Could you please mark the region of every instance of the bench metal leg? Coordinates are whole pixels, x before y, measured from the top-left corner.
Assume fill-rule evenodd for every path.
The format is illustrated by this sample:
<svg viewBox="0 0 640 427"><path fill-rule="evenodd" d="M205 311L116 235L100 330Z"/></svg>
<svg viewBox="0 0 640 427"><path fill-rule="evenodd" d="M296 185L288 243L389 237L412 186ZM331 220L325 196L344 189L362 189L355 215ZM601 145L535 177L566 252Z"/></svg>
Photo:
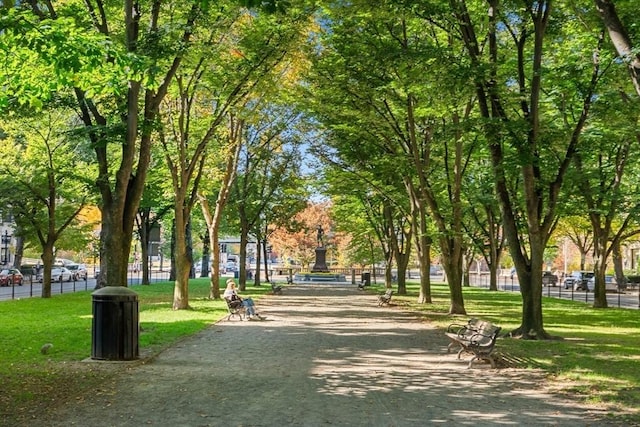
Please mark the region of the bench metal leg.
<svg viewBox="0 0 640 427"><path fill-rule="evenodd" d="M241 310L232 310L234 311L230 311L226 319L226 321L231 321L229 320L235 316L237 316L241 322L243 320L243 314Z"/></svg>
<svg viewBox="0 0 640 427"><path fill-rule="evenodd" d="M472 365L474 361L479 360L485 360L490 362L492 368L494 369L496 368L496 364L494 358L490 355L475 355L470 361L468 365L467 369L471 368Z"/></svg>

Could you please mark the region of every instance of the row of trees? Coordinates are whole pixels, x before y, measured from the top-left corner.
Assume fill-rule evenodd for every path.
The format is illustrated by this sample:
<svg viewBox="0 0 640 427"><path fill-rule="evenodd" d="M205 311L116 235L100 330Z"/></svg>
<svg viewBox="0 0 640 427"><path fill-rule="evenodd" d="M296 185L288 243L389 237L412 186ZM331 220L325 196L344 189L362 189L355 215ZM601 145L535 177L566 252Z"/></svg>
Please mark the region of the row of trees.
<svg viewBox="0 0 640 427"><path fill-rule="evenodd" d="M315 148L328 167L327 177L337 205L349 205L358 214L349 225L367 222L372 234L385 243L385 257L396 259L400 278L408 244L413 243L422 267L421 301L430 302L429 265L430 244L437 245L451 292L450 313L465 314L462 292L465 263L471 250L482 253L492 270L493 284L505 241L516 269L522 294L522 324L512 334L529 338L547 338L542 315L542 272L547 248L560 220L576 217L588 218L593 238L596 279L595 306L606 307L604 277L607 260L622 241L638 233L638 141L637 44L624 30L624 22L633 23L633 2L599 1L490 1L410 2L391 0L371 4L363 1L340 3L326 12L332 29L324 34L321 48L309 53L315 59L304 107L325 126L324 139Z"/></svg>
<svg viewBox="0 0 640 427"><path fill-rule="evenodd" d="M632 37L623 30L634 14L632 1L589 1L406 1L305 3L236 1L200 2L124 1L124 6L97 1L21 5L3 1L0 48L7 59L0 75L3 139L12 143L11 153L29 149L36 137L51 151L71 152L72 166L63 170L49 162L45 181L33 187L49 189L42 198L50 225L40 242L45 264L52 258L49 249L92 196L102 212L101 237L102 281L115 285L126 283L127 266L136 220L142 237L160 212L172 210L175 223L173 251L176 261L175 309L188 308L188 281L191 265L189 220L198 201L206 221L208 247L215 248L225 210L237 218L243 243L251 233L263 242L280 227L290 226L306 195L299 180L300 144L310 142L310 151L324 162L324 189L332 193L335 223L351 233L353 255L379 248L387 262L389 283L393 264L397 265L400 293L411 250L417 254L422 274L420 302L431 302L429 270L432 245L437 247L451 289L450 313L465 313L462 291L465 267L472 251L483 254L495 277L505 241L518 273L523 300L522 324L515 333L527 337L547 338L542 319L542 267L550 240L562 217L587 216L591 225L596 263L596 305L605 306L604 272L607 258L623 240L637 232L637 155L638 61ZM85 183L81 188L58 194L62 182ZM27 162L7 162L10 178L27 176L24 171L9 167ZM50 221L68 204L68 220ZM212 297L218 297L217 274L213 274ZM31 135L23 124L35 122ZM309 120L302 121L298 111L305 111ZM32 207L23 217L36 217Z"/></svg>
<svg viewBox="0 0 640 427"><path fill-rule="evenodd" d="M127 2L116 4L100 1L85 2L45 3L2 2L0 47L6 60L1 77L1 95L3 153L2 196L15 212L21 235L38 236L45 272L43 296L49 296L50 271L56 243L87 204L97 204L101 212L101 285L125 285L134 230L139 231L144 255L148 234L163 213L172 211L174 224L172 247L175 263L174 309L188 308L188 280L192 265L190 220L196 201L200 201L207 224L209 247L215 247L225 205L233 192L246 203L243 220L254 232L264 228L275 203L300 208L300 200L306 200L305 186L293 172L299 169L300 133L295 131L296 117L281 101L304 64L294 56L310 25L310 10L302 5L281 10L276 3L229 1L214 2ZM271 189L271 194L259 194L259 189L240 188L238 174ZM212 296L219 296L217 274L212 275Z"/></svg>

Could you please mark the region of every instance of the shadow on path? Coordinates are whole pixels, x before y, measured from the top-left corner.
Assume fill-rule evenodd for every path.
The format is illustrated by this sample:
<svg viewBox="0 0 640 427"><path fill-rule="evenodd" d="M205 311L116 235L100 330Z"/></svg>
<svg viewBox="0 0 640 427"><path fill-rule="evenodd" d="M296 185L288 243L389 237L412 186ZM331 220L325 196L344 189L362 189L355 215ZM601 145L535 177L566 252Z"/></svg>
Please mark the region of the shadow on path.
<svg viewBox="0 0 640 427"><path fill-rule="evenodd" d="M552 425L573 426L604 425L595 419L597 412L544 392L543 374L534 370L493 369L487 364L478 364L468 370L466 361L445 352L448 342L442 333L412 314L393 307L378 307L375 295L357 291L352 285L305 284L285 287L283 294L259 300L260 313L269 317L264 322L232 321L221 322L165 351L147 363L135 367L83 401L71 402L42 425L59 426L315 426L326 425L349 426L422 426L435 424L481 426L512 425Z"/></svg>

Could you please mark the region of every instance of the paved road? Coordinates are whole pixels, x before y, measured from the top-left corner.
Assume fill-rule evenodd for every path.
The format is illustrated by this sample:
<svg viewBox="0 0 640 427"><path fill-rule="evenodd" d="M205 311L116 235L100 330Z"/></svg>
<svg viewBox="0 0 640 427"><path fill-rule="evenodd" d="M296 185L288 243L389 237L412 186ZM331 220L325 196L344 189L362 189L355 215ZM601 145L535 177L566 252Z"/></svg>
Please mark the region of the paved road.
<svg viewBox="0 0 640 427"><path fill-rule="evenodd" d="M38 282L30 282L27 277L21 286L17 285L13 286L0 287L0 300L21 299L21 298L38 297L42 296L42 284ZM95 278L86 280L67 282L60 282L52 283L51 290L52 295L56 295L62 293L67 293L87 290L91 290L95 288Z"/></svg>
<svg viewBox="0 0 640 427"><path fill-rule="evenodd" d="M309 283L285 287L283 295L267 297L259 301L258 307L267 320L262 322L223 321L145 361L127 366L126 372L88 396L72 400L55 412L33 420L31 425L52 426L226 426L421 426L437 424L449 426L542 425L582 426L605 425L598 418L603 412L554 395L547 391L543 374L534 370L512 369L491 369L488 364L479 364L467 370L467 362L447 353L444 335L416 316L397 307L378 307L375 295L357 291L354 285Z"/></svg>
<svg viewBox="0 0 640 427"><path fill-rule="evenodd" d="M29 280L29 277L26 277L22 285L0 287L0 301L5 300L17 299L33 297L40 297L42 294L42 284L38 282ZM67 293L79 291L91 290L95 289L96 279L90 277L85 280L81 280L68 282L58 282L52 283L51 290L52 295L58 295L62 293ZM169 272L153 272L150 280L152 283L160 280L167 281ZM141 274L133 274L128 277L128 286L133 286L141 283Z"/></svg>

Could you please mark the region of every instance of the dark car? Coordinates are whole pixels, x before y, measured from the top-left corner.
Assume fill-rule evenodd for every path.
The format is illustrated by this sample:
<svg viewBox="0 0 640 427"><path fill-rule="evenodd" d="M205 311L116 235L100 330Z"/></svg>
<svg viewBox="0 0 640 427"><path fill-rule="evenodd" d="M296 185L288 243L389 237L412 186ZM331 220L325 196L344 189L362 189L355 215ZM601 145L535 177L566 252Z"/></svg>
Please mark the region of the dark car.
<svg viewBox="0 0 640 427"><path fill-rule="evenodd" d="M9 269L4 269L0 271L0 286L6 286L18 284L18 285L22 285L23 281L23 275L18 269L14 268L7 268Z"/></svg>
<svg viewBox="0 0 640 427"><path fill-rule="evenodd" d="M545 285L556 286L558 282L558 276L554 274L550 271L543 271L542 282L543 286Z"/></svg>
<svg viewBox="0 0 640 427"><path fill-rule="evenodd" d="M575 290L580 290L589 291L588 280L594 276L594 271L573 271L570 275L565 278L563 283L565 289L573 288Z"/></svg>
<svg viewBox="0 0 640 427"><path fill-rule="evenodd" d="M27 278L31 282L37 282L41 281L42 273L42 266L37 264L22 264L19 269L23 275L23 277Z"/></svg>

